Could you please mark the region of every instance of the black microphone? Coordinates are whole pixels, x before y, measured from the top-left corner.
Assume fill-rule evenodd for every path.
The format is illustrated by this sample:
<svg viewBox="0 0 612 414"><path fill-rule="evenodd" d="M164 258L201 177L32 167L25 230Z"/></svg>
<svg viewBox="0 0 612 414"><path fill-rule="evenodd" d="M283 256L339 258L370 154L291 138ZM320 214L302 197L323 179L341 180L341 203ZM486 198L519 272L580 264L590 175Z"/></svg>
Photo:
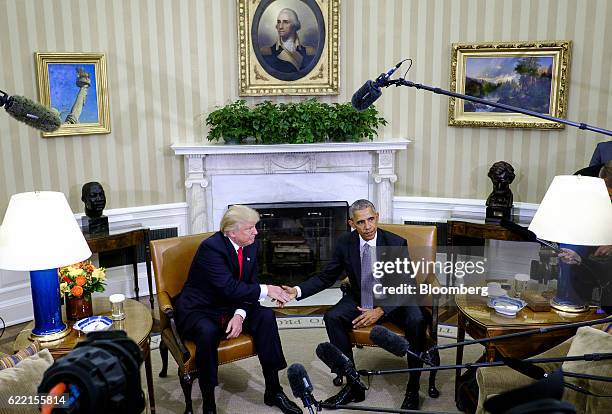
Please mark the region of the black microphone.
<svg viewBox="0 0 612 414"><path fill-rule="evenodd" d="M410 349L410 346L406 339L392 332L383 326L378 325L373 327L370 333L370 338L376 345L393 354L399 357L402 357L406 355Z"/></svg>
<svg viewBox="0 0 612 414"><path fill-rule="evenodd" d="M313 386L303 365L294 362L288 369L287 374L289 383L294 397L301 399L305 408L308 408L310 413L314 413L312 405L316 401L312 394Z"/></svg>
<svg viewBox="0 0 612 414"><path fill-rule="evenodd" d="M353 107L359 111L363 111L372 105L382 94L381 87L384 86L392 74L400 67L403 62L402 61L390 69L385 73L380 74L375 81L369 80L367 81L353 94L351 102Z"/></svg>
<svg viewBox="0 0 612 414"><path fill-rule="evenodd" d="M538 238L536 234L527 228L520 225L509 220L505 219L501 219L500 225L506 229L518 235L519 235L527 241L539 243L550 248L554 251L558 253L560 252L560 249L552 243L543 240Z"/></svg>
<svg viewBox="0 0 612 414"><path fill-rule="evenodd" d="M346 376L349 383L360 386L363 390L367 390L367 386L361 382L359 373L356 370L351 360L345 355L333 344L326 342L318 345L316 349L316 356L329 367L334 374Z"/></svg>
<svg viewBox="0 0 612 414"><path fill-rule="evenodd" d="M0 90L0 107L5 106L6 111L15 119L41 131L46 132L54 132L61 126L62 122L58 114L50 109L25 97L19 96L8 96L8 94Z"/></svg>

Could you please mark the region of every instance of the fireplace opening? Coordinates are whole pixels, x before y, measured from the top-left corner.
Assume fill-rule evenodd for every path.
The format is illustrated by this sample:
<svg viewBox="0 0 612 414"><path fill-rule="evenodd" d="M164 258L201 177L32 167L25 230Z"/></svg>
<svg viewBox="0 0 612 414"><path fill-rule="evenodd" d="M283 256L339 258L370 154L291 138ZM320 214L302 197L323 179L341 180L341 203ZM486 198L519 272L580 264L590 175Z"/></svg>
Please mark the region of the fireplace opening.
<svg viewBox="0 0 612 414"><path fill-rule="evenodd" d="M344 201L325 201L323 202L290 202L245 204L259 212L261 219L257 226L258 234L256 239L260 246L258 256L259 282L264 284L285 285L293 286L302 282L321 269L331 260L336 241L340 235L349 229L348 222L348 203Z"/></svg>

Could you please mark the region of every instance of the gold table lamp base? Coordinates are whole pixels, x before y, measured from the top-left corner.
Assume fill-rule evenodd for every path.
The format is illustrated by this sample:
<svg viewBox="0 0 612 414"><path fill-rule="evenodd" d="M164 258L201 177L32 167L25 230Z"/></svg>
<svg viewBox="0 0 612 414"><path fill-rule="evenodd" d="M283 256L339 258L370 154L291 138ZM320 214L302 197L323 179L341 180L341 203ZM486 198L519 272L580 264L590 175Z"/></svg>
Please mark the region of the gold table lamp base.
<svg viewBox="0 0 612 414"><path fill-rule="evenodd" d="M589 310L589 306L585 305L578 305L566 304L558 303L554 298L550 300L550 304L552 308L562 312L573 313L580 313L585 312Z"/></svg>
<svg viewBox="0 0 612 414"><path fill-rule="evenodd" d="M70 333L71 329L70 327L66 325L66 327L61 331L52 334L42 335L37 335L31 332L30 335L30 339L39 341L40 342L48 342L57 340L62 338L66 336Z"/></svg>

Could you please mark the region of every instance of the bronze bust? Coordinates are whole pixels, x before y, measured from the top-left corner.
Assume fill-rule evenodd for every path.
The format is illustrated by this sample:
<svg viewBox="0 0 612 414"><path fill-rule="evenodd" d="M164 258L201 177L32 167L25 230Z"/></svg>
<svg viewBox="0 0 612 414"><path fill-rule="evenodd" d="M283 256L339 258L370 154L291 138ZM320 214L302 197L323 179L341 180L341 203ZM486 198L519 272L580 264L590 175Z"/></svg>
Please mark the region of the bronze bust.
<svg viewBox="0 0 612 414"><path fill-rule="evenodd" d="M102 186L99 182L88 182L82 186L82 195L81 199L85 205L85 212L86 216L82 218L82 225L87 232L91 233L108 232L108 218L102 214L106 204L106 199L104 190Z"/></svg>
<svg viewBox="0 0 612 414"><path fill-rule="evenodd" d="M498 221L502 219L511 220L511 211L513 203L513 195L510 186L515 177L514 168L508 163L504 161L498 161L492 165L487 175L491 180L493 184L493 190L486 200L486 221Z"/></svg>

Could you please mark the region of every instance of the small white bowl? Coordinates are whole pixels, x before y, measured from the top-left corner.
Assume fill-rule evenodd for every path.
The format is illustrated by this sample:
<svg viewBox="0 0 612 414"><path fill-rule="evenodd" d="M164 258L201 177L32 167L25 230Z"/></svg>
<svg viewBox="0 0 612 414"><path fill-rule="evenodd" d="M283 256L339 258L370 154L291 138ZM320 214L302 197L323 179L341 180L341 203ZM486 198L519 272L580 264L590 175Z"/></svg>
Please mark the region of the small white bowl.
<svg viewBox="0 0 612 414"><path fill-rule="evenodd" d="M73 326L74 329L79 330L86 333L96 331L101 331L109 329L113 322L111 319L105 316L93 316L91 317L85 318L77 321Z"/></svg>

